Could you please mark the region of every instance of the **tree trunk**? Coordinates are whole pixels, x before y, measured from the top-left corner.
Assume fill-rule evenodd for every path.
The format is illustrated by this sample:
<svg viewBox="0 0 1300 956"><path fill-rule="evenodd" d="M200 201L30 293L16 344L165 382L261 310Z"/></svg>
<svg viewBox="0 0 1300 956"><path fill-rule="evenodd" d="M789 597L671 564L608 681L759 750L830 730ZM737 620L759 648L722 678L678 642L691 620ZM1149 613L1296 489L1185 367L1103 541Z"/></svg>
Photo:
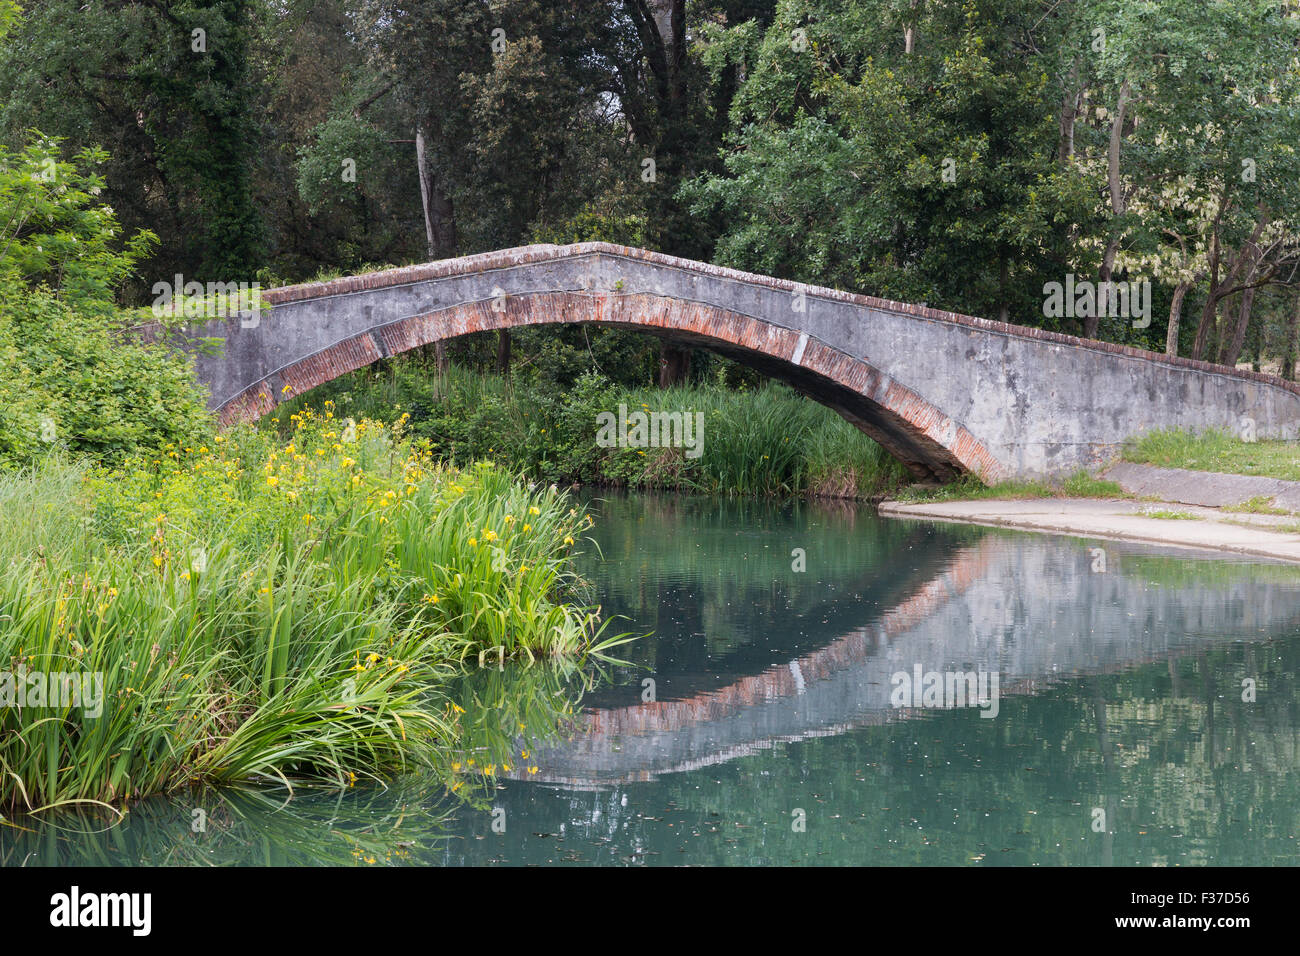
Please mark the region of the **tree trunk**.
<svg viewBox="0 0 1300 956"><path fill-rule="evenodd" d="M1166 342L1166 355L1171 356L1177 356L1180 326L1184 299L1192 284L1192 280L1186 280L1179 283L1175 290L1171 304Z"/></svg>
<svg viewBox="0 0 1300 956"><path fill-rule="evenodd" d="M1227 276L1220 280L1219 219L1215 220L1209 255L1209 285L1206 302L1202 312L1193 347L1192 358L1200 360L1205 357L1211 329L1215 323L1219 301L1238 283L1242 269L1250 263L1253 272L1256 267L1254 260L1259 239L1269 222L1268 212L1261 202L1258 208L1259 216L1250 238L1243 243Z"/></svg>
<svg viewBox="0 0 1300 956"><path fill-rule="evenodd" d="M425 138L422 129L417 129L416 136L417 171L421 190L422 207L426 229L427 251L430 260L455 256L457 242L454 215L450 200L435 187L426 159L425 150ZM435 367L438 374L442 375L447 372L449 364L444 339L434 342Z"/></svg>
<svg viewBox="0 0 1300 956"><path fill-rule="evenodd" d="M1120 171L1120 162L1123 127L1130 89L1126 80L1121 87L1112 121L1107 158L1107 177L1112 213L1117 218L1125 214L1126 203ZM1120 235L1115 235L1107 243L1099 273L1099 285L1096 306L1092 315L1084 317L1084 338L1096 338L1103 305L1103 295L1109 295L1115 260L1120 243Z"/></svg>
<svg viewBox="0 0 1300 956"><path fill-rule="evenodd" d="M1230 336L1226 327L1219 359L1221 365L1235 366L1239 359L1249 325L1256 287L1249 287L1241 293L1237 319Z"/></svg>
<svg viewBox="0 0 1300 956"><path fill-rule="evenodd" d="M417 166L426 231L428 253L431 259L454 257L457 253L457 237L453 206L450 200L437 185L426 160L424 132L417 128L416 137Z"/></svg>
<svg viewBox="0 0 1300 956"><path fill-rule="evenodd" d="M1122 215L1125 210L1125 201L1120 174L1120 156L1125 115L1130 89L1126 80L1121 87L1118 97L1115 113L1112 122L1108 151L1108 186L1110 195L1112 210L1116 215Z"/></svg>
<svg viewBox="0 0 1300 956"><path fill-rule="evenodd" d="M1063 166L1067 165L1074 155L1074 145L1075 129L1080 105L1081 91L1075 88L1078 81L1080 60L1076 57L1070 70L1062 103L1059 126L1058 153L1058 162Z"/></svg>
<svg viewBox="0 0 1300 956"><path fill-rule="evenodd" d="M1285 340L1284 351L1280 371L1283 378L1289 381L1296 381L1296 372L1297 352L1300 345L1300 294L1296 294L1289 319L1285 327Z"/></svg>
<svg viewBox="0 0 1300 956"><path fill-rule="evenodd" d="M1007 290L1009 278L1008 258L1002 255L999 266L999 294L998 321L1009 324L1009 305L1007 299Z"/></svg>
<svg viewBox="0 0 1300 956"><path fill-rule="evenodd" d="M1206 354L1210 331L1214 326L1221 294L1217 285L1212 280L1203 308L1192 350L1192 359L1203 360Z"/></svg>
<svg viewBox="0 0 1300 956"><path fill-rule="evenodd" d="M498 330L498 337L496 357L496 370L502 377L509 377L512 352L512 343L509 329L502 328Z"/></svg>
<svg viewBox="0 0 1300 956"><path fill-rule="evenodd" d="M665 388L684 383L689 374L691 353L689 348L681 348L666 342L661 345L659 387Z"/></svg>
<svg viewBox="0 0 1300 956"><path fill-rule="evenodd" d="M1263 345L1263 322L1255 322L1252 327L1250 351L1252 356L1251 365L1252 371L1257 373L1261 372Z"/></svg>

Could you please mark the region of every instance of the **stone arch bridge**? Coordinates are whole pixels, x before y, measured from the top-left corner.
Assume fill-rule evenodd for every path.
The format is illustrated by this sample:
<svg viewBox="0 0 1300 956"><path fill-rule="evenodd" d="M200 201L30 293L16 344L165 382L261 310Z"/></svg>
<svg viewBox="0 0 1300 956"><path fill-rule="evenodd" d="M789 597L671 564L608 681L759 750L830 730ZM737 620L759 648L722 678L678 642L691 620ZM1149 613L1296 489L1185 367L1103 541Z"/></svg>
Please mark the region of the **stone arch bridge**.
<svg viewBox="0 0 1300 956"><path fill-rule="evenodd" d="M880 443L919 478L946 479L969 472L987 481L1064 474L1102 464L1132 435L1162 427L1241 429L1246 418L1258 437L1294 437L1300 420L1300 387L1277 378L1115 345L767 277L606 243L537 245L262 292L263 310L189 329L190 334L224 341L218 355L194 348L197 372L223 425L256 418L283 401L345 373L415 347L474 332L560 323L587 323L640 329L682 346L710 349L782 381L831 408Z"/></svg>

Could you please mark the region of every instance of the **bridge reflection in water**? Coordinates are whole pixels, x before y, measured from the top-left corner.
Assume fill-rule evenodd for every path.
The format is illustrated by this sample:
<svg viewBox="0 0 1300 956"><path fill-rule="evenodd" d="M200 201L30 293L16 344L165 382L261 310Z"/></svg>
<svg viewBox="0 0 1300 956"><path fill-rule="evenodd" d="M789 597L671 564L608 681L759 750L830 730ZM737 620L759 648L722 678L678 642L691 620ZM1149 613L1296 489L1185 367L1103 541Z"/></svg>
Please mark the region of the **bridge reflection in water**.
<svg viewBox="0 0 1300 956"><path fill-rule="evenodd" d="M825 588L836 595L795 615L773 595L769 564L742 557L731 564L759 573L730 583L733 593L721 602L744 620L742 630L763 636L769 652L786 643L803 646L780 661L735 674L739 655L725 648L716 661L720 674L699 674L669 658L628 675L635 704L586 706L579 730L566 740L539 750L532 780L577 790L606 788L704 768L783 743L830 735L918 715L919 709L892 706L893 674L921 671L996 674L1001 697L1036 694L1064 678L1117 673L1145 663L1173 660L1225 642L1262 640L1294 634L1300 619L1300 574L1288 566L1224 559L1221 555L1187 552L1174 555L1140 544L1035 536L903 523L881 564L853 573L840 566ZM670 582L665 590L680 603L707 586ZM606 607L636 620L649 609L606 601ZM653 679L657 701L641 702L643 673ZM599 572L602 579L627 575L616 561ZM665 589L659 570L642 556L636 560ZM844 600L857 592L871 595L866 601ZM659 632L650 641L675 638ZM785 580L798 577L786 567Z"/></svg>

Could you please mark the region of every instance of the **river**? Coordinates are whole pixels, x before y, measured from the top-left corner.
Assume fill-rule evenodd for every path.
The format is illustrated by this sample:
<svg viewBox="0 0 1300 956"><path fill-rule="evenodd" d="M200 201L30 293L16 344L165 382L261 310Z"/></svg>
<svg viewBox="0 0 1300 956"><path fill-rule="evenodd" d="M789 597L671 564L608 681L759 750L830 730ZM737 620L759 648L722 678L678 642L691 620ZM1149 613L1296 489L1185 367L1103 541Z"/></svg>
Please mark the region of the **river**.
<svg viewBox="0 0 1300 956"><path fill-rule="evenodd" d="M581 567L614 629L644 636L613 651L627 662L586 672L542 666L489 668L452 688L472 748L457 761L458 793L448 794L443 778L408 776L385 788L359 785L342 792L253 788L143 801L116 827L79 815L0 829L0 864L201 864L994 865L1294 865L1300 861L1300 569L1278 563L1120 543L879 518L867 505L723 501L656 495L606 495L590 501L598 516ZM924 688L937 673L939 700L902 694ZM979 695L953 701L969 674Z"/></svg>

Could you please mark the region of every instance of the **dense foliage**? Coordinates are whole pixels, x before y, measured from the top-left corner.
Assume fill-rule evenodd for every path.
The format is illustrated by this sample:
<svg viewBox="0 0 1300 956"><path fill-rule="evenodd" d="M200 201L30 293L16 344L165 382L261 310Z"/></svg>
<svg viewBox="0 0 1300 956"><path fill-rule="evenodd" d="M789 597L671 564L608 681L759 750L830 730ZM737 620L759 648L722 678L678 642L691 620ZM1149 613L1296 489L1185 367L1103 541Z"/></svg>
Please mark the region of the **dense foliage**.
<svg viewBox="0 0 1300 956"><path fill-rule="evenodd" d="M453 366L444 376L433 375L417 362L399 360L380 370L364 370L336 380L320 389L349 414L404 422L440 459L467 464L484 458L506 463L539 481L621 487L670 489L715 495L804 496L864 498L880 495L906 480L906 472L878 446L833 412L773 383L751 388L729 388L719 381L669 389L623 387L592 370L580 376L570 388L559 389L545 376L517 377L513 383ZM601 415L614 416L621 407L630 416L662 412L690 416L691 429L672 433L681 443L642 447L598 444ZM278 408L274 420L281 426L299 401Z"/></svg>
<svg viewBox="0 0 1300 956"><path fill-rule="evenodd" d="M91 470L50 462L33 476L0 478L0 559L9 570L0 589L0 696L0 808L35 809L74 799L113 802L203 780L232 781L258 776L321 777L341 783L445 759L459 739L458 716L440 696L438 685L462 661L580 657L597 650L601 625L576 603L568 557L589 520L555 491L530 490L487 463L463 470L441 467L397 430L366 421L339 421L328 411L295 414L286 443L267 431L246 430L215 438L211 446L179 447L111 469ZM23 674L94 674L102 689L98 699L23 709Z"/></svg>
<svg viewBox="0 0 1300 956"><path fill-rule="evenodd" d="M66 152L103 147L104 191L131 235L149 229L159 240L126 290L137 305L152 281L178 272L201 281L282 280L544 241L609 239L859 291L1225 362L1243 360L1293 376L1300 333L1294 210L1300 206L1299 12L1275 0L609 0L571 5L522 0L436 0L408 6L383 0L188 0L172 3L47 0L25 8L0 4L0 143L22 151L36 129L63 138ZM1044 284L1066 279L1152 283L1151 320L1048 312ZM459 358L508 365L505 335L499 349L462 348Z"/></svg>
<svg viewBox="0 0 1300 956"><path fill-rule="evenodd" d="M18 153L0 149L0 468L27 463L57 447L104 460L117 460L139 449L197 440L212 428L203 406L203 395L184 360L120 334L121 313L113 295L154 243L148 232L122 238L115 214L101 199L105 182L95 170L107 160L102 151L84 150L69 162L60 160L59 144L39 138Z"/></svg>

